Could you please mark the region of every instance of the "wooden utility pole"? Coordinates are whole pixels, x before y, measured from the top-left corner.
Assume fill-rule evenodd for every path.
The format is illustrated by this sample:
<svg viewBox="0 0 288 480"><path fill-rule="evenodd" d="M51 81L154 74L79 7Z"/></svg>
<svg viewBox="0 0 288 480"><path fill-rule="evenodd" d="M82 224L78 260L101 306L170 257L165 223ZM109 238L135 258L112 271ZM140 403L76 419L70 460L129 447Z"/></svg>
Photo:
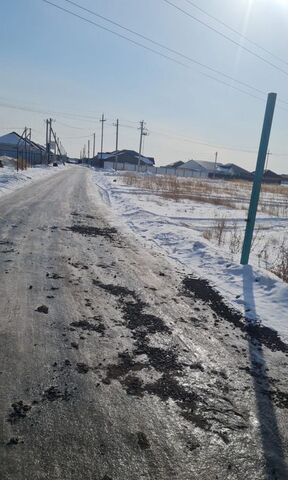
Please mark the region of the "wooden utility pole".
<svg viewBox="0 0 288 480"><path fill-rule="evenodd" d="M102 114L102 116L100 120L101 124L101 162L103 158L103 147L104 131L104 122L107 120L104 118L104 114Z"/></svg>
<svg viewBox="0 0 288 480"><path fill-rule="evenodd" d="M29 129L29 136L28 134L29 142L29 162L31 168L32 166L32 158L31 145L32 135L32 131L30 127Z"/></svg>
<svg viewBox="0 0 288 480"><path fill-rule="evenodd" d="M117 172L118 158L118 148L119 132L119 119L117 119L115 124L114 125L116 128L116 145L115 152L116 152L115 159L116 157L115 165L115 169Z"/></svg>
<svg viewBox="0 0 288 480"><path fill-rule="evenodd" d="M218 155L218 152L215 152L215 157L214 172L214 180L216 177L217 162Z"/></svg>
<svg viewBox="0 0 288 480"><path fill-rule="evenodd" d="M25 126L24 142L24 146L25 158L24 169L27 169L27 144L28 128L26 127ZM23 171L23 168L22 169Z"/></svg>
<svg viewBox="0 0 288 480"><path fill-rule="evenodd" d="M268 167L269 157L271 154L269 149L267 152L266 159L266 163L264 172L267 171Z"/></svg>
<svg viewBox="0 0 288 480"><path fill-rule="evenodd" d="M140 132L140 143L139 147L138 164L138 171L140 171L140 167L141 159L142 148L143 136L146 136L148 133L145 127L145 123L142 119L142 121L140 121L140 128L139 126Z"/></svg>
<svg viewBox="0 0 288 480"><path fill-rule="evenodd" d="M56 146L55 152L57 156L57 152L58 150L58 154L62 162L63 163L64 163L63 160L60 147L59 141L59 137L56 136L56 134L53 129L51 125L51 131L53 135L55 144Z"/></svg>
<svg viewBox="0 0 288 480"><path fill-rule="evenodd" d="M93 159L95 156L95 145L96 135L97 134L93 133Z"/></svg>
<svg viewBox="0 0 288 480"><path fill-rule="evenodd" d="M48 152L49 148L48 144L49 140L48 140L49 138L48 133L49 125L49 121L50 120L46 119L46 160L48 165Z"/></svg>
<svg viewBox="0 0 288 480"><path fill-rule="evenodd" d="M47 161L48 165L50 163L51 145L51 141L52 131L51 133L52 125L52 118L46 120L46 145Z"/></svg>

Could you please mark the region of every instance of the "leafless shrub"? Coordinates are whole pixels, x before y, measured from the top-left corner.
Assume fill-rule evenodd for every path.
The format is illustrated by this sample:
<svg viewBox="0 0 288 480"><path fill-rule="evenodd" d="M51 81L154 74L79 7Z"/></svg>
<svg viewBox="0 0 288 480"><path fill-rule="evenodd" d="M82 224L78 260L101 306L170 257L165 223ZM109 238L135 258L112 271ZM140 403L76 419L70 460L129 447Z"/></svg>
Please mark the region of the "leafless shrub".
<svg viewBox="0 0 288 480"><path fill-rule="evenodd" d="M285 282L288 283L288 246L283 243L280 247L279 253L278 257L276 261L276 265L271 269L271 271Z"/></svg>
<svg viewBox="0 0 288 480"><path fill-rule="evenodd" d="M249 202L252 184L250 182L230 180L229 181L193 178L186 178L169 175L140 174L136 172L126 172L121 175L124 184L141 188L175 201L179 199L187 199L192 201L226 207L226 208L235 209L241 208L246 209ZM276 185L263 185L259 205L259 210L271 216L288 216L288 187Z"/></svg>
<svg viewBox="0 0 288 480"><path fill-rule="evenodd" d="M258 254L258 265L261 266L261 260L264 264L264 266L267 270L269 267L269 241L267 241L261 249Z"/></svg>
<svg viewBox="0 0 288 480"><path fill-rule="evenodd" d="M238 253L239 253L241 247L242 239L242 235L238 225L235 221L232 225L231 232L230 242L229 245L229 249L232 255L232 256Z"/></svg>
<svg viewBox="0 0 288 480"><path fill-rule="evenodd" d="M203 236L206 240L211 241L213 237L213 229L211 228L209 228L205 230L204 229Z"/></svg>
<svg viewBox="0 0 288 480"><path fill-rule="evenodd" d="M264 233L262 232L261 234L262 228L263 227L259 224L255 227L251 245L251 251L254 251L257 247L258 245L262 243L264 238Z"/></svg>
<svg viewBox="0 0 288 480"><path fill-rule="evenodd" d="M214 225L207 229L203 232L203 236L206 240L210 241L214 239L215 239L216 242L218 246L220 246L224 243L227 221L226 217L222 217L214 221Z"/></svg>
<svg viewBox="0 0 288 480"><path fill-rule="evenodd" d="M218 245L219 246L221 246L224 240L227 220L224 216L217 221L215 228L216 232L216 237Z"/></svg>
<svg viewBox="0 0 288 480"><path fill-rule="evenodd" d="M138 181L137 176L135 173L125 172L125 174L121 175L121 176L123 183L129 186L133 186L138 183L136 182Z"/></svg>

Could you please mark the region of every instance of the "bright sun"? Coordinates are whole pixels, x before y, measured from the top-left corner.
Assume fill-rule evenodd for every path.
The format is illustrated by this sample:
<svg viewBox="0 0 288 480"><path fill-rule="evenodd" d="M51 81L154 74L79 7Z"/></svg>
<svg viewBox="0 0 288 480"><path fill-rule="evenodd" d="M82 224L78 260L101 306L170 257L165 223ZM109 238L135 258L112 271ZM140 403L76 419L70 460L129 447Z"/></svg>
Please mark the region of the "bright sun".
<svg viewBox="0 0 288 480"><path fill-rule="evenodd" d="M288 0L274 0L275 2L276 3L283 6L288 6Z"/></svg>

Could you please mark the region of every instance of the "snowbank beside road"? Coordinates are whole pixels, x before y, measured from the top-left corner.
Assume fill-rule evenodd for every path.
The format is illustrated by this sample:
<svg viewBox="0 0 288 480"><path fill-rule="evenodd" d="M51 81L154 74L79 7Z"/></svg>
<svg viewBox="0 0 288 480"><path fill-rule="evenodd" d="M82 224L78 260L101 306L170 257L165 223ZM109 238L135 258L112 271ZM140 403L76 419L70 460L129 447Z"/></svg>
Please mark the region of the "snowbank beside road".
<svg viewBox="0 0 288 480"><path fill-rule="evenodd" d="M239 255L235 255L232 261L230 251L224 247L217 247L203 237L203 232L211 223L214 217L222 211L234 221L242 222L244 227L246 211L242 210L236 210L230 211L222 207L217 207L188 200L173 201L157 196L150 192L142 192L135 188L122 184L119 176L111 172L94 172L93 177L93 182L99 186L103 200L110 205L115 213L122 218L126 225L146 243L166 253L171 260L181 264L185 273L192 273L208 280L235 309L239 310L246 318L258 321L278 331L284 340L288 342L288 286L277 277L266 270L257 266L257 255L251 256L252 266L242 266L238 263ZM269 230L275 230L277 235L284 230L288 233L288 221L280 218L268 218L261 214Z"/></svg>
<svg viewBox="0 0 288 480"><path fill-rule="evenodd" d="M0 197L8 193L10 193L22 187L27 184L35 181L47 176L57 173L60 169L65 168L64 166L52 167L53 166L46 167L42 166L30 168L26 170L20 171L17 172L13 167L5 166L2 168L0 168Z"/></svg>

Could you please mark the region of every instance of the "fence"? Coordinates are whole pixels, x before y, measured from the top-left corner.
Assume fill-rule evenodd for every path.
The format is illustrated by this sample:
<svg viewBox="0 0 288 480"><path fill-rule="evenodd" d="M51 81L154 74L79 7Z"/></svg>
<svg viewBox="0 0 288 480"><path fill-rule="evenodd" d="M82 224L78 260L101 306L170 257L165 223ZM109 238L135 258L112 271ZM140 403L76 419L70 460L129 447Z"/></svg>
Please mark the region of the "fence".
<svg viewBox="0 0 288 480"><path fill-rule="evenodd" d="M188 178L190 177L207 178L206 172L201 172L185 168L163 167L164 166L157 167L149 165L140 165L139 170L142 173L147 173L154 174L169 175ZM115 162L104 161L104 169L112 169L120 171L138 172L138 164L133 164L126 162L118 162L117 167Z"/></svg>

